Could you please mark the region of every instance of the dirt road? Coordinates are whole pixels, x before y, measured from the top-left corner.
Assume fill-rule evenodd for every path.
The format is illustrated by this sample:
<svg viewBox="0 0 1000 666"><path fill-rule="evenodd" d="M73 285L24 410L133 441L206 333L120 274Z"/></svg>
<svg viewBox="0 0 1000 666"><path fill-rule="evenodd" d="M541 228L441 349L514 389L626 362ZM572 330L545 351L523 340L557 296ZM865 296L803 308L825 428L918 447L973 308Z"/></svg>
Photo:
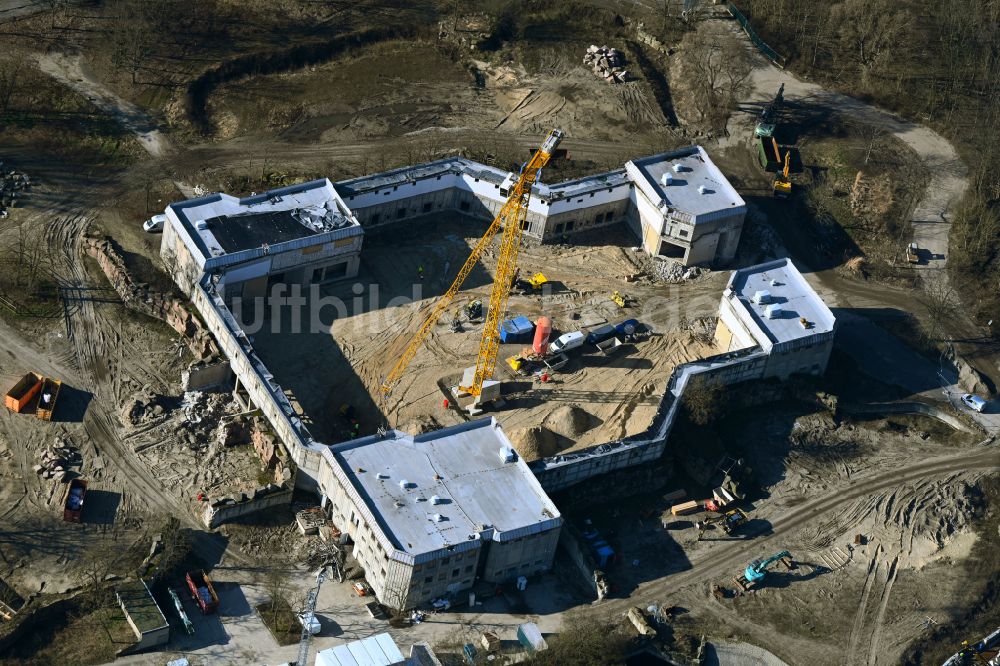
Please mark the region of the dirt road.
<svg viewBox="0 0 1000 666"><path fill-rule="evenodd" d="M828 514L838 512L851 502L880 491L929 478L972 469L984 472L1000 470L1000 458L994 448L986 447L963 451L955 455L936 458L854 479L847 490L840 489L798 505L772 518L767 534L758 534L748 531L746 540L727 542L709 555L692 560L690 569L643 585L627 599L611 601L609 605L624 610L627 606L636 605L644 606L676 594L678 589L704 584L711 581L727 579L742 566L761 553L783 548L783 541L796 531Z"/></svg>
<svg viewBox="0 0 1000 666"><path fill-rule="evenodd" d="M55 52L35 54L35 60L42 71L85 97L96 106L119 120L121 124L134 133L145 150L153 157L159 157L170 151L170 144L151 118L135 105L122 99L110 91L90 74L83 66L79 55L71 55Z"/></svg>

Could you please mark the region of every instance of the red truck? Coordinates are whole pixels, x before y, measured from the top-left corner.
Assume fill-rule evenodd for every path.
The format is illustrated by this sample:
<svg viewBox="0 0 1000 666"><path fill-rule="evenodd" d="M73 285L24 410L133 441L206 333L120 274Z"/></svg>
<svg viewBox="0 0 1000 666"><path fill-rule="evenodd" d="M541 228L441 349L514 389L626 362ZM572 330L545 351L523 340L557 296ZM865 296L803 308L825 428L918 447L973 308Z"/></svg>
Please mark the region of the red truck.
<svg viewBox="0 0 1000 666"><path fill-rule="evenodd" d="M88 482L82 479L73 479L68 483L64 501L64 521L79 523L82 521L82 515L84 504L84 500L87 490Z"/></svg>
<svg viewBox="0 0 1000 666"><path fill-rule="evenodd" d="M211 582L207 574L202 570L196 570L186 573L186 581L190 591L195 601L203 614L209 614L213 613L217 610L219 602L217 595Z"/></svg>

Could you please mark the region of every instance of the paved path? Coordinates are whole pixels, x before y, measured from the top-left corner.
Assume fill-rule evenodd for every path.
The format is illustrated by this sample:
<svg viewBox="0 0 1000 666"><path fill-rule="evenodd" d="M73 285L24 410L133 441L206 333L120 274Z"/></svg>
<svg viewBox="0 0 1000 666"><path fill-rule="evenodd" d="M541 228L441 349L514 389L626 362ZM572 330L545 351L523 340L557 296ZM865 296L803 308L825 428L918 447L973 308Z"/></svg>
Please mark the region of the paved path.
<svg viewBox="0 0 1000 666"><path fill-rule="evenodd" d="M747 101L751 103L768 103L783 83L785 100L826 109L849 121L877 126L902 141L918 155L931 176L927 188L911 215L914 241L925 251L918 269L926 271L931 279L948 279L944 270L948 253L948 234L955 207L968 186L968 171L953 145L930 128L904 120L891 113L844 94L824 89L817 84L800 80L786 70L779 69L753 50L755 66L752 75L752 90ZM741 140L748 135L745 125L755 123L756 117L736 114L731 122L730 135L726 144ZM727 27L743 35L734 22L726 22ZM747 39L748 48L753 48Z"/></svg>

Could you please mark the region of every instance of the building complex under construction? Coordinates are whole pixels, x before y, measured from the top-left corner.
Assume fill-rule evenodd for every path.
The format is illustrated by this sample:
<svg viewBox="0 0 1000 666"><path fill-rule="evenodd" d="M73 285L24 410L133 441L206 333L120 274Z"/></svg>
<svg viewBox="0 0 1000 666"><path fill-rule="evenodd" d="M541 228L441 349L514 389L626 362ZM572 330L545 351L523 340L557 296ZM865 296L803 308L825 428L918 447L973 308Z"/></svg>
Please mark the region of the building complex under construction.
<svg viewBox="0 0 1000 666"><path fill-rule="evenodd" d="M399 608L470 586L473 578L500 582L549 568L562 519L546 493L566 488L602 473L655 460L662 455L685 388L693 376L705 373L726 383L823 371L832 345L835 318L787 259L736 271L721 301L715 338L720 354L678 366L658 391L662 396L654 418L644 431L566 454L525 461L515 453L500 426L492 420L476 421L414 437L394 430L344 443L313 437L309 416L294 406L230 308L237 299L266 298L272 286L326 284L357 275L365 231L447 214L492 219L506 202L518 176L457 157L333 184L327 180L308 182L240 199L218 193L168 206L161 254L228 358L235 379L233 391L248 409L259 409L297 466L296 484L319 492L329 513L355 543L355 552L381 599L392 593ZM644 252L689 264L722 265L735 256L747 206L701 147L693 147L628 162L622 170L552 185L533 183L522 234L538 242L572 242L576 233L617 224L631 230Z"/></svg>

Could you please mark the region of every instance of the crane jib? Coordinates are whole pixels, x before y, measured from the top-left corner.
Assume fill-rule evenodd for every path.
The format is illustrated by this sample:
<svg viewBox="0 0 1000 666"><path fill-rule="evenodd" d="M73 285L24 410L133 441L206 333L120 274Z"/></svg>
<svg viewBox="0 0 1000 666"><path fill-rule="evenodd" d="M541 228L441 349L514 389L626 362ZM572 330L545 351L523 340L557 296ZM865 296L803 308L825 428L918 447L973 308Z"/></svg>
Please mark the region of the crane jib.
<svg viewBox="0 0 1000 666"><path fill-rule="evenodd" d="M481 341L473 384L459 389L478 398L484 381L492 377L499 347L499 322L505 310L517 263L522 227L527 217L531 191L541 170L550 160L563 136L561 130L552 130L528 162L522 166L518 179L504 205L483 236L477 243L449 289L435 304L386 377L381 387L382 393L388 395L401 378L403 373L416 354L430 330L448 308L464 281L496 234L503 228L499 256Z"/></svg>

